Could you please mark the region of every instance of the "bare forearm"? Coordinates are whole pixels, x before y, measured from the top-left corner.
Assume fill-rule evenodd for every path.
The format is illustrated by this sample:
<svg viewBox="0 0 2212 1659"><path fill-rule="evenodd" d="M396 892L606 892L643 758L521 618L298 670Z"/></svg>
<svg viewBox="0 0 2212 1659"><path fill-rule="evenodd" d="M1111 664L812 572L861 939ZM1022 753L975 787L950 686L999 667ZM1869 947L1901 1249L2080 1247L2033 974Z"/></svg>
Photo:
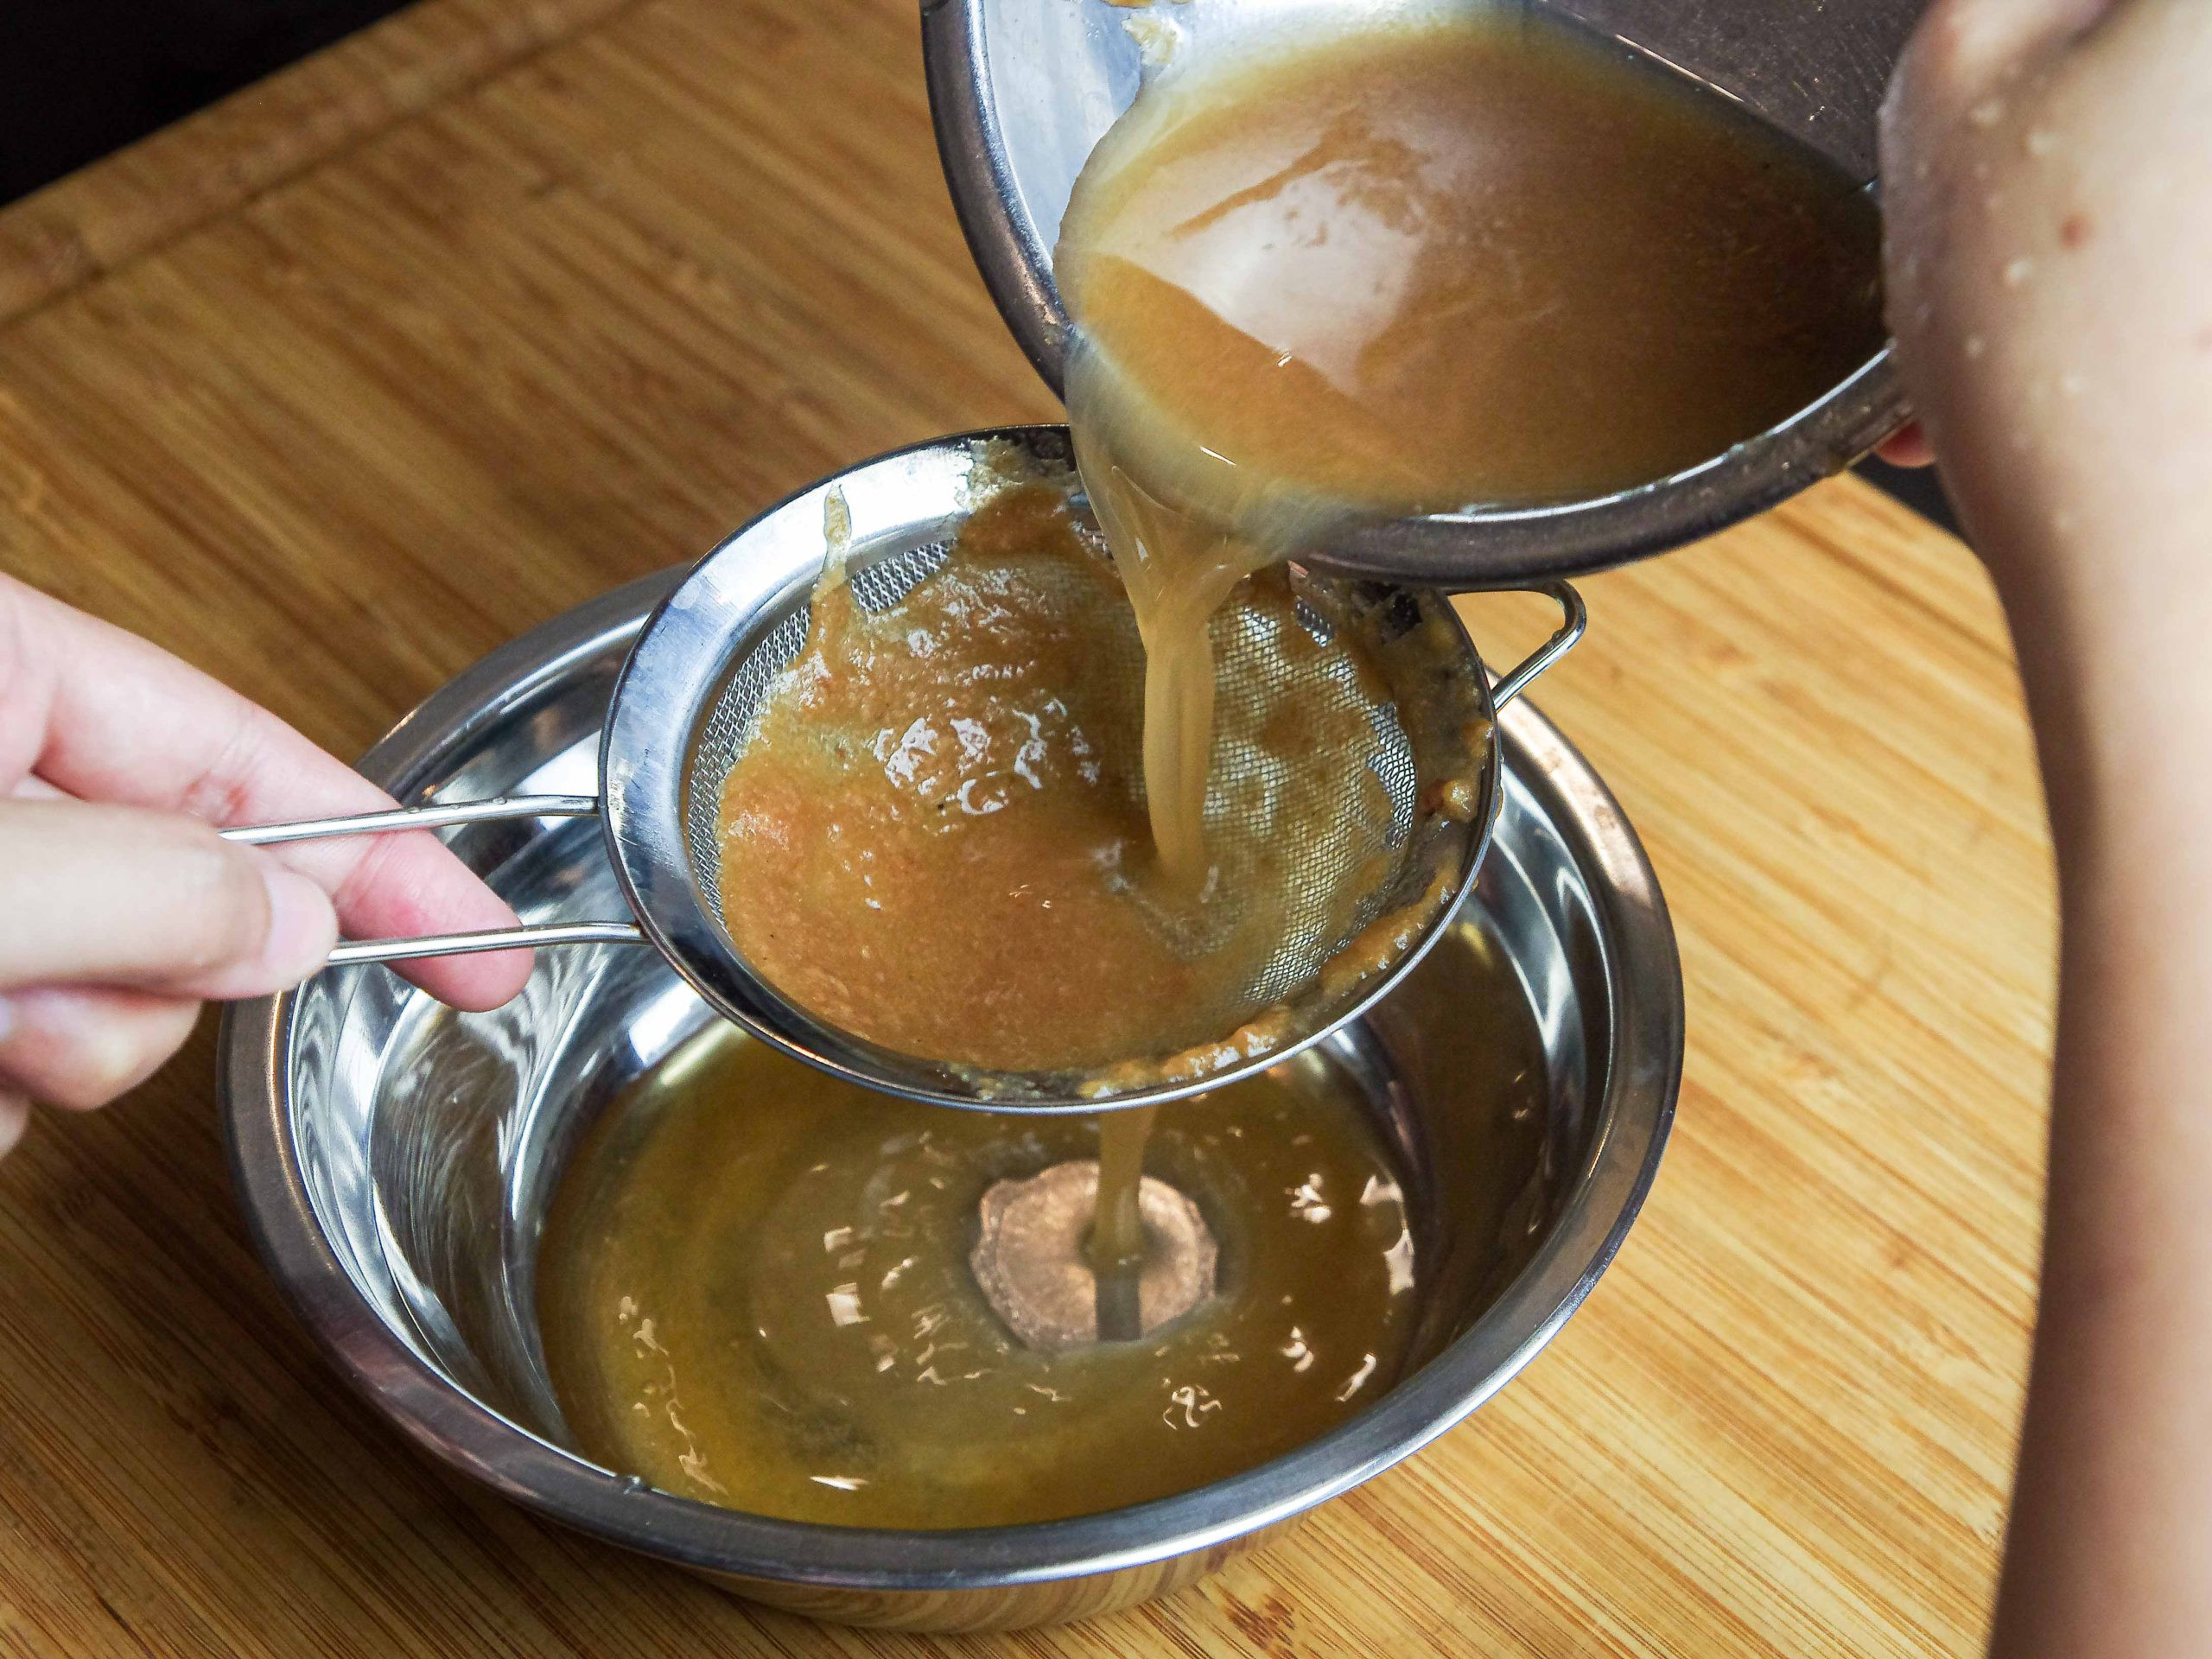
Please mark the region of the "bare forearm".
<svg viewBox="0 0 2212 1659"><path fill-rule="evenodd" d="M1994 1650L2003 1656L2161 1656L2200 1650L2212 1628L2212 6L2191 0L1939 0L1901 75L1885 137L1893 316L1909 379L1967 523L2005 598L2035 720L2059 861L2063 945L2043 1296Z"/></svg>
<svg viewBox="0 0 2212 1659"><path fill-rule="evenodd" d="M2176 790L2176 767L2075 753L2053 755L2050 772L2077 779L2081 792L2053 804L2060 848L2063 949L2041 1310L1994 1651L2004 1656L2170 1655L2195 1650L2212 1625L2212 810L2196 767ZM2212 757L2212 723L2149 704L2130 723L2129 747ZM2031 693L2044 708L2106 677L2095 664L2077 664L2064 684L2045 677Z"/></svg>

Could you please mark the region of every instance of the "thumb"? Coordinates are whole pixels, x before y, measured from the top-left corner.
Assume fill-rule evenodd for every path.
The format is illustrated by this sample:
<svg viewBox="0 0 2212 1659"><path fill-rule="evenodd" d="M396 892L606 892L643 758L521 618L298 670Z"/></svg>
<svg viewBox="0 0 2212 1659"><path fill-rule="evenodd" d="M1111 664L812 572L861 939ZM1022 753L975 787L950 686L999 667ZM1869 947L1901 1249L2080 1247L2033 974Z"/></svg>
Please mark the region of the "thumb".
<svg viewBox="0 0 2212 1659"><path fill-rule="evenodd" d="M337 938L334 915L327 895L311 880L219 836L207 825L185 816L67 801L0 801L0 990L43 983L124 986L196 997L232 998L269 994L296 983L320 967Z"/></svg>

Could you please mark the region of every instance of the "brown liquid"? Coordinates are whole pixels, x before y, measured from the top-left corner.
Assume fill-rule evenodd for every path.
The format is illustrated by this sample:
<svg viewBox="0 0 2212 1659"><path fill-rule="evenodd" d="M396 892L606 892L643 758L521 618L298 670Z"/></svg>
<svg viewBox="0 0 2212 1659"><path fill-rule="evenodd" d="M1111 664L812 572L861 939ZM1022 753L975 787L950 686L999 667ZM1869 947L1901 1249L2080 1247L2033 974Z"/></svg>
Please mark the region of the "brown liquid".
<svg viewBox="0 0 2212 1659"><path fill-rule="evenodd" d="M882 618L864 614L835 576L823 584L805 654L725 786L725 876L749 895L732 913L738 946L786 995L844 1028L906 1052L1008 1071L1090 1071L1189 1052L1194 1071L1264 1051L1282 1036L1249 991L1274 942L1281 906L1253 901L1255 860L1228 869L1204 827L1217 710L1211 620L1242 584L1251 603L1288 603L1251 573L1311 548L1352 514L1534 503L1609 493L1700 463L1811 402L1878 346L1878 223L1864 193L1720 103L1523 12L1501 10L1440 25L1394 28L1156 83L1093 154L1065 219L1057 272L1081 334L1068 363L1069 407L1083 474L1134 615L1145 670L1138 708L1112 582L1083 550L1052 491L1012 490L976 513L950 569ZM1108 1334L1132 1316L1147 1114L1106 1135L1092 1248ZM1379 972L1417 931L1398 917L1367 934L1332 971ZM1269 741L1325 757L1357 754L1366 733L1286 727ZM1245 904L1207 911L1226 874Z"/></svg>
<svg viewBox="0 0 2212 1659"><path fill-rule="evenodd" d="M1148 660L1145 762L1152 826L1165 866L1200 880L1211 673L1205 619L1245 573L1313 546L1350 516L1586 499L1649 482L1711 459L1813 402L1879 348L1878 219L1867 195L1815 156L1691 84L1517 7L1313 40L1276 55L1167 71L1093 151L1064 219L1055 271L1078 331L1066 385L1082 471L1139 618Z"/></svg>
<svg viewBox="0 0 2212 1659"><path fill-rule="evenodd" d="M607 1109L564 1171L540 1249L537 1309L551 1379L578 1446L596 1460L684 1496L796 1520L932 1529L1010 1523L1119 1507L1217 1480L1302 1444L1363 1408L1396 1380L1417 1320L1416 1264L1397 1172L1334 1067L1314 1056L1185 1105L1162 1122L1148 1154L1154 1174L1196 1200L1220 1247L1215 1294L1148 1338L1048 1354L1019 1343L986 1300L968 1267L980 1199L995 1183L1093 1156L1099 1139L1090 1122L946 1111L861 1090L720 1028L702 1037Z"/></svg>
<svg viewBox="0 0 2212 1659"><path fill-rule="evenodd" d="M755 730L725 781L721 808L723 885L746 899L728 911L733 939L751 963L784 994L824 1020L903 1052L1003 1071L1090 1073L1139 1062L1122 1086L1170 1074L1197 1076L1267 1052L1282 1039L1263 973L1283 937L1287 884L1265 874L1274 847L1349 835L1383 850L1390 813L1379 784L1362 768L1352 800L1298 785L1309 773L1338 780L1373 732L1352 645L1338 643L1345 674L1318 677L1287 708L1269 689L1320 649L1295 620L1292 592L1278 577L1245 586L1235 614L1278 643L1225 712L1224 741L1274 759L1288 784L1244 804L1220 880L1198 890L1159 878L1147 841L1141 785L1142 652L1111 566L1079 537L1061 483L1007 483L971 513L946 564L887 611L866 611L835 572L819 586L802 656L772 687ZM1358 895L1346 886L1344 925Z"/></svg>
<svg viewBox="0 0 2212 1659"><path fill-rule="evenodd" d="M1263 1054L1291 1034L1268 969L1322 835L1351 836L1342 867L1387 875L1389 804L1361 761L1374 732L1355 699L1328 712L1217 695L1213 643L1225 603L1277 613L1281 656L1308 652L1282 577L1250 573L1308 546L1353 513L1584 496L1633 485L1707 458L1815 397L1878 345L1875 216L1864 194L1722 104L1557 27L1502 8L1447 24L1381 29L1268 59L1163 75L1097 147L1065 217L1058 275L1081 331L1068 368L1077 454L1115 571L1085 549L1052 488L1009 488L976 511L949 567L884 614L866 613L834 575L817 595L812 634L725 787L725 879L747 895L730 913L737 946L785 994L830 1022L907 1053L1006 1071L1108 1074L1118 1090ZM1205 813L1226 736L1360 789L1235 796ZM1382 972L1420 930L1396 916L1321 976ZM1332 915L1350 933L1379 880L1349 887Z"/></svg>
<svg viewBox="0 0 2212 1659"><path fill-rule="evenodd" d="M1098 1169L1090 1256L1096 1279L1096 1328L1103 1340L1129 1340L1140 1334L1139 1288L1145 1251L1139 1201L1145 1153L1159 1109L1156 1104L1116 1113L1099 1120Z"/></svg>

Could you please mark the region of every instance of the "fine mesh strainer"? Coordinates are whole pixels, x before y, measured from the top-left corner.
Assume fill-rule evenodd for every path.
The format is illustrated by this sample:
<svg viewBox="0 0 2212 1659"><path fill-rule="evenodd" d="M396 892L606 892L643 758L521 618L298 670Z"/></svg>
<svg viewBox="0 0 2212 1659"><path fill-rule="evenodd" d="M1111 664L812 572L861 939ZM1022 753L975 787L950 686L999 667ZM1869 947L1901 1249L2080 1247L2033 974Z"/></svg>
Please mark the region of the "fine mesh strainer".
<svg viewBox="0 0 2212 1659"><path fill-rule="evenodd" d="M747 738L766 690L805 641L810 600L830 550L827 523L843 531L847 579L861 607L883 611L939 568L975 500L1009 475L1074 480L1065 427L1011 428L936 440L849 468L763 513L696 565L639 635L618 683L602 736L600 796L518 797L224 832L256 844L506 818L601 816L607 851L637 919L530 925L493 932L341 944L334 964L564 944L652 943L722 1015L795 1056L868 1087L951 1105L1084 1112L1156 1103L1215 1087L1276 1064L1361 1012L1417 962L1473 880L1502 798L1493 715L1581 635L1581 601L1564 582L1541 584L1566 613L1563 626L1540 650L1493 686L1444 595L1437 591L1299 572L1295 617L1234 606L1215 622L1224 715L1207 798L1210 848L1217 826L1266 821L1294 785L1255 743L1240 747L1238 709L1262 710L1281 696L1363 700L1375 735L1363 762L1389 797L1385 877L1373 880L1375 848L1338 844L1323 830L1342 815L1309 799L1294 818L1305 828L1291 847L1251 834L1225 839L1298 875L1277 950L1253 992L1290 1008L1278 1042L1198 1071L1054 1074L997 1072L897 1052L818 1021L756 973L733 944L723 916L742 896L724 891L716 822L721 784ZM1371 972L1354 977L1330 966L1349 934L1376 920L1402 938ZM1368 871L1357 906L1330 902L1356 860ZM1346 635L1357 639L1387 692L1349 670ZM1321 648L1288 652L1278 631L1289 626ZM1325 787L1370 788L1352 764Z"/></svg>

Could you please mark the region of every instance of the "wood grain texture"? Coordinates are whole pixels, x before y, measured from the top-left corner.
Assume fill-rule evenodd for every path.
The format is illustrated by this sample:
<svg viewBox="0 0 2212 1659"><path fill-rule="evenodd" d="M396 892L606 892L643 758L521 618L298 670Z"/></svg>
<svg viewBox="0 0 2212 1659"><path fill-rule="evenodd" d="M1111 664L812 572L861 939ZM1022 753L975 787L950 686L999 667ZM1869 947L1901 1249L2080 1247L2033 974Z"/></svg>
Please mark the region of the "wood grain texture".
<svg viewBox="0 0 2212 1659"><path fill-rule="evenodd" d="M1992 1586L2032 1307L2054 964L2053 882L2030 744L2001 619L1967 553L1861 485L1842 480L1708 544L1589 583L1592 637L1536 693L1610 779L1647 842L1675 912L1688 982L1689 1051L1675 1141L1643 1219L1590 1302L1521 1379L1434 1448L1205 1586L1090 1626L944 1642L817 1628L551 1529L434 1469L348 1395L280 1307L232 1210L216 1132L207 1040L111 1112L39 1122L0 1180L0 1651L29 1654L533 1655L1950 1655L1978 1651ZM0 215L14 319L0 326L0 563L181 652L349 753L486 649L612 584L696 553L780 493L860 456L935 432L1055 412L990 310L953 223L929 134L912 0L435 0L232 105ZM405 47L414 92L360 93L371 114L332 116L363 54ZM1534 601L1484 598L1467 611L1501 657L1546 626ZM56 214L83 245L24 303L20 251L49 236ZM241 182L207 193L224 142L240 144Z"/></svg>
<svg viewBox="0 0 2212 1659"><path fill-rule="evenodd" d="M0 213L0 322L142 255L403 118L631 3L632 0L441 0L437 4L415 6L137 144L118 156L57 182Z"/></svg>

